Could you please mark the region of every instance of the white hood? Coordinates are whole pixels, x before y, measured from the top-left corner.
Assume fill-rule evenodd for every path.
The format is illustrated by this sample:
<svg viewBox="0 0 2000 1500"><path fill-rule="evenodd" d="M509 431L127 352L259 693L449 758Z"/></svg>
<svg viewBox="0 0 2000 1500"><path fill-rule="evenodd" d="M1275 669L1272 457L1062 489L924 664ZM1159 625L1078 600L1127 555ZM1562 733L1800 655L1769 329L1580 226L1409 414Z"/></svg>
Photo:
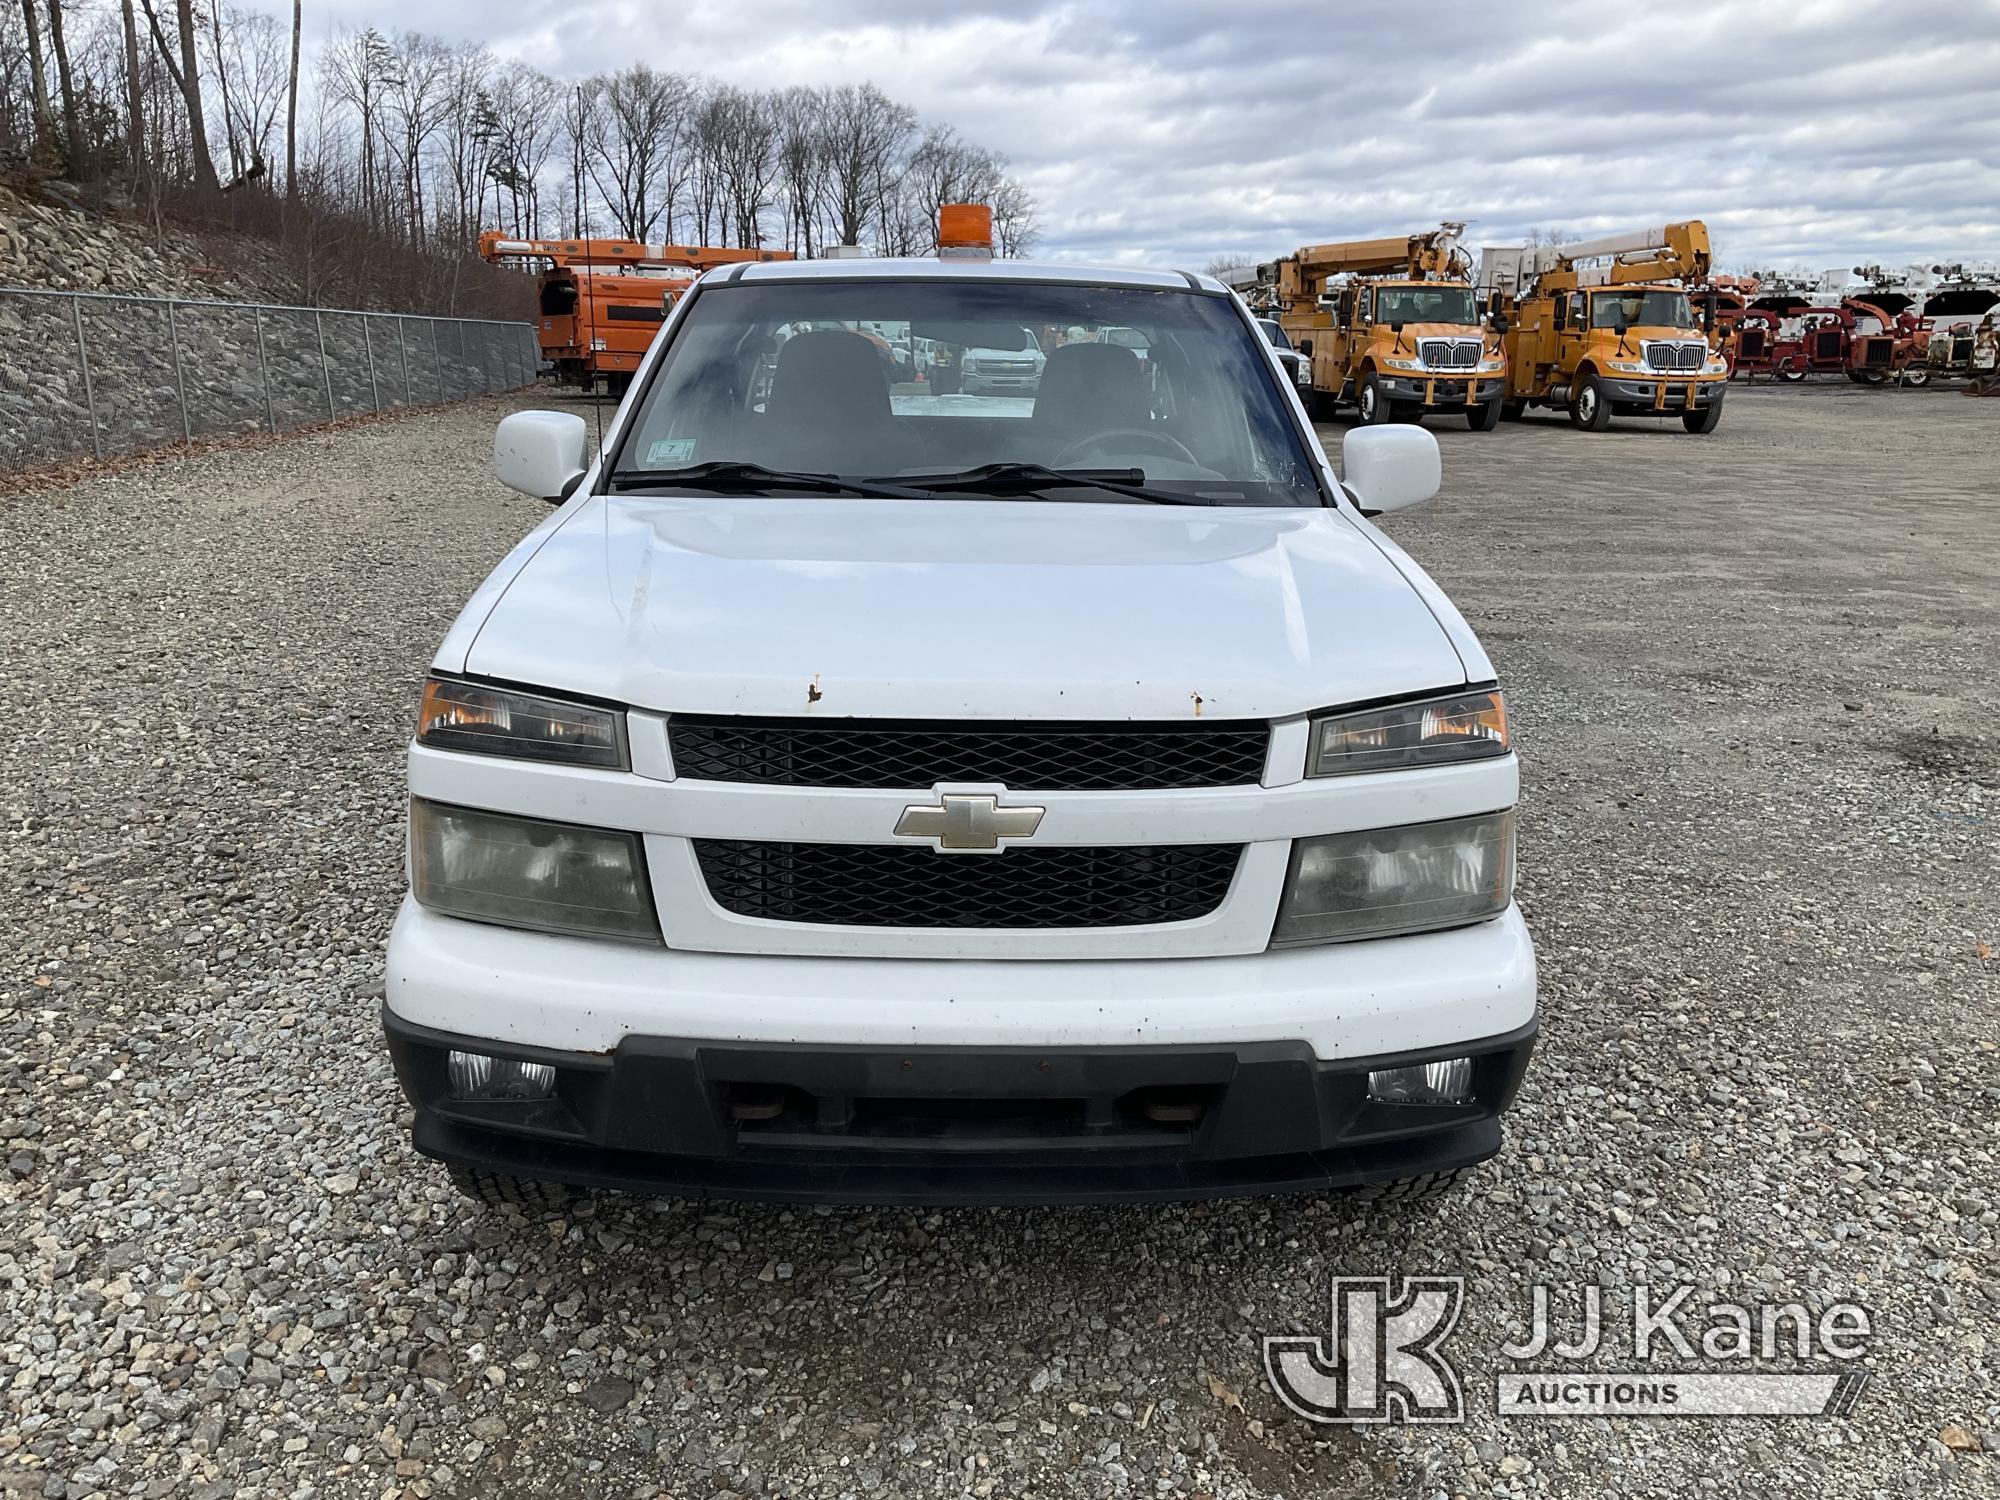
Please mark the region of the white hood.
<svg viewBox="0 0 2000 1500"><path fill-rule="evenodd" d="M1363 527L1336 510L1183 508L1129 504L813 498L595 497L561 520L492 602L476 598L453 637L477 630L462 668L471 674L660 710L751 715L1000 719L1270 718L1465 682L1465 666L1429 604Z"/></svg>

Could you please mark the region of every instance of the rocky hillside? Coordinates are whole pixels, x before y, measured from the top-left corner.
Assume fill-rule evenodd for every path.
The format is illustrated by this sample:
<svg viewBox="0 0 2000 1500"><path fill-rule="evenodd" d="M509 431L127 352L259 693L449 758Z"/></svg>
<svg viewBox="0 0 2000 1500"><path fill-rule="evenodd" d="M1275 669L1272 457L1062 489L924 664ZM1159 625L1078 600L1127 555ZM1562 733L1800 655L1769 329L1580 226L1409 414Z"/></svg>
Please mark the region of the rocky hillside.
<svg viewBox="0 0 2000 1500"><path fill-rule="evenodd" d="M192 236L172 230L149 237L134 221L88 215L65 208L33 202L5 188L0 188L0 287L26 287L152 295L166 294L234 300L286 300L287 289L269 285L264 278L209 264L204 246Z"/></svg>

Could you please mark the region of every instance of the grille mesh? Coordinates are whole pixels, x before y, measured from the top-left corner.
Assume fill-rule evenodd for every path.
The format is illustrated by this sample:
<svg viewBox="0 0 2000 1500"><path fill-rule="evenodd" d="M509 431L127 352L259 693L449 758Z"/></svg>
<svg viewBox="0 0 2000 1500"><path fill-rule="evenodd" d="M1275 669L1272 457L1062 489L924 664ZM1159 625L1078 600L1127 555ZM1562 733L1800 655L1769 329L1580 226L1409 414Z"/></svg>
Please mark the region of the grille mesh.
<svg viewBox="0 0 2000 1500"><path fill-rule="evenodd" d="M1427 367L1439 369L1473 369L1478 364L1483 346L1479 340L1424 339L1419 341L1420 358Z"/></svg>
<svg viewBox="0 0 2000 1500"><path fill-rule="evenodd" d="M941 782L1002 783L1019 791L1172 789L1256 784L1263 774L1269 731L1267 724L1166 725L1150 724L896 724L866 721L804 721L676 716L668 724L671 750L677 775L719 781L794 786L925 789Z"/></svg>
<svg viewBox="0 0 2000 1500"><path fill-rule="evenodd" d="M1000 854L943 855L927 847L816 844L697 839L692 844L710 895L724 909L742 916L789 922L917 929L990 927L1024 929L1121 927L1196 919L1216 910L1226 894L1242 850L1235 845L1015 848Z"/></svg>

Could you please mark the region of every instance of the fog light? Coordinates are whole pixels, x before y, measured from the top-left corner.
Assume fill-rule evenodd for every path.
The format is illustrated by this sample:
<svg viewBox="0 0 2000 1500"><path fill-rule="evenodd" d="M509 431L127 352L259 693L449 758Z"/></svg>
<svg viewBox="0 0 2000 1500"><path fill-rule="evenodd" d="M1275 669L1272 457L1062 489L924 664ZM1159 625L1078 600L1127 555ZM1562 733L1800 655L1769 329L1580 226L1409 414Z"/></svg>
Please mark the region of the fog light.
<svg viewBox="0 0 2000 1500"><path fill-rule="evenodd" d="M554 1090L555 1069L548 1064L532 1063L451 1049L448 1054L448 1077L452 1096L459 1100L490 1102L534 1101L550 1097Z"/></svg>
<svg viewBox="0 0 2000 1500"><path fill-rule="evenodd" d="M1370 1098L1384 1103L1427 1105L1460 1105L1473 1102L1473 1071L1471 1057L1458 1057L1407 1067L1370 1071L1368 1090Z"/></svg>

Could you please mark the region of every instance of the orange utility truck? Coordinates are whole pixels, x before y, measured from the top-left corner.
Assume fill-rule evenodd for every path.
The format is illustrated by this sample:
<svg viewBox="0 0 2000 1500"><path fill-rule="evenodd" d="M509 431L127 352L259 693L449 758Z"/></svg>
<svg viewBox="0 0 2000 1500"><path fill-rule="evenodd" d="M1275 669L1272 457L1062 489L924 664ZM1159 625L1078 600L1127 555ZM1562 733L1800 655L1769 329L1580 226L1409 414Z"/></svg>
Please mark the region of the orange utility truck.
<svg viewBox="0 0 2000 1500"><path fill-rule="evenodd" d="M561 382L592 390L601 379L613 394L622 392L678 295L703 272L717 265L793 259L791 252L736 248L643 244L632 240L583 238L564 240L522 239L491 230L480 236L480 255L491 263L541 262L537 320L542 358Z"/></svg>
<svg viewBox="0 0 2000 1500"><path fill-rule="evenodd" d="M1310 245L1257 270L1258 288L1295 349L1309 361L1310 375L1305 395L1316 416L1331 415L1342 403L1354 405L1362 422L1416 421L1436 413L1462 414L1474 430L1491 431L1498 421L1505 372L1499 334L1488 329L1471 278L1471 261L1459 242L1465 225L1449 221L1436 230L1396 237Z"/></svg>
<svg viewBox="0 0 2000 1500"><path fill-rule="evenodd" d="M1678 417L1689 432L1708 433L1718 424L1729 375L1728 363L1694 315L1684 284L1701 280L1710 271L1710 240L1702 221L1685 221L1589 241L1556 246L1490 247L1482 250L1478 285L1507 308L1507 388L1504 415L1517 418L1527 406L1562 407L1580 429L1602 431L1616 415Z"/></svg>

